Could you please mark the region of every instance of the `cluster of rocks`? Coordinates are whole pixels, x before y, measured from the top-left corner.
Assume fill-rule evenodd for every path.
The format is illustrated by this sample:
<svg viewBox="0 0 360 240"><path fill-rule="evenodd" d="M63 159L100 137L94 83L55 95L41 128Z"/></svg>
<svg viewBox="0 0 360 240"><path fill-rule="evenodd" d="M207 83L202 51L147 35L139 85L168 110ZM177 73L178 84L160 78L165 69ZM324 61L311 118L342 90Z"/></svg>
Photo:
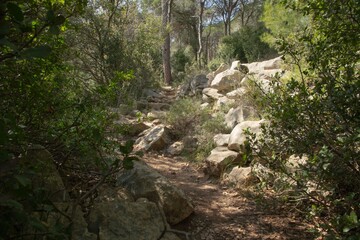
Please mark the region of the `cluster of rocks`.
<svg viewBox="0 0 360 240"><path fill-rule="evenodd" d="M194 207L191 201L185 194L157 172L141 161L135 162L133 169L120 172L116 177L117 181L116 186L101 185L97 188L98 196L85 218L80 206L75 204L76 199L71 199L63 180L56 167L51 153L41 146L35 145L29 148L26 155L20 160L22 165L42 169L37 175L33 175L31 179L33 187L47 189L51 200L57 210L48 212L47 219L42 221L48 226L57 226L61 224L66 227L72 225L71 239L95 240L99 239L116 240L160 239L175 240L179 239L171 230L171 226L180 222L192 214ZM38 216L40 213L34 212L34 217ZM64 213L59 215L58 210Z"/></svg>

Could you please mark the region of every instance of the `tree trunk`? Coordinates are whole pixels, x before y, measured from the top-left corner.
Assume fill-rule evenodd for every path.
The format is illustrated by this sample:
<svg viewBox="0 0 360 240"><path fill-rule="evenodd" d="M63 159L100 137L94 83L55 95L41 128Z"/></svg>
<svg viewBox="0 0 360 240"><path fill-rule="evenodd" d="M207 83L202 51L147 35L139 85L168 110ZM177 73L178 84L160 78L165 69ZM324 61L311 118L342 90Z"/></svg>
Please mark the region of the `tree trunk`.
<svg viewBox="0 0 360 240"><path fill-rule="evenodd" d="M170 33L168 27L170 23L171 11L171 5L173 0L162 0L162 28L164 40L162 51L163 68L164 74L164 81L167 85L171 84L172 80L171 72L170 57L170 46L171 42L170 37Z"/></svg>
<svg viewBox="0 0 360 240"><path fill-rule="evenodd" d="M203 15L205 3L206 0L199 0L200 7L199 10L199 15L198 32L198 40L199 48L197 52L197 59L199 68L201 69L202 65L201 60L202 62L202 56L201 56L203 49L202 39L203 27Z"/></svg>

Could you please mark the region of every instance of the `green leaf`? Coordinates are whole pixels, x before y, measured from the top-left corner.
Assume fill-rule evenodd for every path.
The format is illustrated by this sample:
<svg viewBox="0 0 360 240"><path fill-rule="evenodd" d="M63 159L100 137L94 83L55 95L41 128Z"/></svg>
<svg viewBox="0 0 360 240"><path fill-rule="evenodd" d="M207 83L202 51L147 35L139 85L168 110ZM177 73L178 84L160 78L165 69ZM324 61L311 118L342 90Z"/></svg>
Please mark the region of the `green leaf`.
<svg viewBox="0 0 360 240"><path fill-rule="evenodd" d="M23 57L28 59L35 58L46 58L51 52L51 48L48 46L38 46L33 48L27 49L22 53L22 55Z"/></svg>
<svg viewBox="0 0 360 240"><path fill-rule="evenodd" d="M55 18L55 14L53 10L51 9L49 9L46 16L48 22L51 23L53 22Z"/></svg>
<svg viewBox="0 0 360 240"><path fill-rule="evenodd" d="M24 176L20 175L16 175L15 178L21 185L25 187L31 185L31 180L28 178Z"/></svg>
<svg viewBox="0 0 360 240"><path fill-rule="evenodd" d="M348 218L352 224L357 224L358 222L358 218L356 213L354 212L356 211L351 211L351 212Z"/></svg>
<svg viewBox="0 0 360 240"><path fill-rule="evenodd" d="M45 231L47 230L47 226L41 221L38 219L34 217L31 217L30 221L29 222L30 225L37 230L41 231Z"/></svg>
<svg viewBox="0 0 360 240"><path fill-rule="evenodd" d="M125 169L129 170L133 168L134 164L133 161L137 161L139 160L136 156L132 156L130 157L125 157L123 161L123 165L124 169Z"/></svg>
<svg viewBox="0 0 360 240"><path fill-rule="evenodd" d="M126 155L130 154L133 150L134 141L130 140L126 142L125 145L120 145L120 147L119 148L121 152L125 155Z"/></svg>
<svg viewBox="0 0 360 240"><path fill-rule="evenodd" d="M56 25L60 25L64 23L66 19L64 16L60 15L59 15L57 16L56 16L53 23Z"/></svg>
<svg viewBox="0 0 360 240"><path fill-rule="evenodd" d="M23 210L23 205L20 203L14 200L9 199L11 200L6 200L0 201L0 206L13 208L17 210Z"/></svg>
<svg viewBox="0 0 360 240"><path fill-rule="evenodd" d="M54 25L49 28L49 32L54 35L59 35L61 31L60 30L59 26L56 26Z"/></svg>
<svg viewBox="0 0 360 240"><path fill-rule="evenodd" d="M16 21L21 22L24 20L24 16L23 13L21 9L16 3L12 2L8 2L7 5L7 9L8 11L10 16L16 20Z"/></svg>

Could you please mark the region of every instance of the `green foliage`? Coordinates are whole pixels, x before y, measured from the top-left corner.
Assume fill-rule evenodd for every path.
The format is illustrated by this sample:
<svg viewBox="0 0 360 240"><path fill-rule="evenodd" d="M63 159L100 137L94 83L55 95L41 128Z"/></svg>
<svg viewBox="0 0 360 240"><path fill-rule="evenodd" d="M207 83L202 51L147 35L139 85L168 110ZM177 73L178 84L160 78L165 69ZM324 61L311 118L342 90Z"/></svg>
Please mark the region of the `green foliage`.
<svg viewBox="0 0 360 240"><path fill-rule="evenodd" d="M81 19L73 19L70 31L67 32L65 40L72 50L69 54L71 57L69 62L76 67L75 76L82 79L87 82L107 85L113 82L117 83L118 98L114 105L124 104L128 104L131 100L139 97L142 89L153 84L157 79L160 74L159 66L161 65L161 36L158 28L161 18L145 12L139 13L136 3L131 1L125 2L118 2L118 7L114 2L104 1L97 1L88 5ZM119 73L132 73L132 78L127 78L119 77Z"/></svg>
<svg viewBox="0 0 360 240"><path fill-rule="evenodd" d="M192 98L186 98L179 100L172 105L166 116L166 122L172 126L175 137L180 139L186 136L191 136L197 138L197 145L195 150L189 154L188 158L198 161L202 161L209 155L210 151L215 147L212 139L215 134L221 133L225 133L229 131L226 127L223 120L223 114L219 113L213 116L211 112L207 109L202 109L200 100Z"/></svg>
<svg viewBox="0 0 360 240"><path fill-rule="evenodd" d="M185 72L185 67L187 63L188 65L191 61L190 57L186 55L186 54L184 49L178 49L172 56L172 68L175 74L175 75L180 72Z"/></svg>
<svg viewBox="0 0 360 240"><path fill-rule="evenodd" d="M239 60L244 63L257 61L268 58L269 58L277 53L265 43L260 40L261 35L265 32L265 28L261 25L250 27L246 26L242 28L238 31L228 36L223 37L220 45L218 54L225 62L229 62L232 60Z"/></svg>
<svg viewBox="0 0 360 240"><path fill-rule="evenodd" d="M278 46L276 43L279 39L284 38L288 41L293 41L298 38L299 34L304 30L307 25L309 21L308 16L302 14L291 8L287 8L283 0L266 0L264 4L264 8L261 20L265 25L265 26L268 31L263 32L261 39L272 47L277 48ZM295 1L289 1L289 4L295 4Z"/></svg>
<svg viewBox="0 0 360 240"><path fill-rule="evenodd" d="M267 117L271 120L270 127L265 129L265 136L262 141L258 140L254 144L254 149L262 149L258 153L258 158L265 164L281 174L283 180L288 183L286 189L293 194L286 197L291 199L308 212L319 226L327 231L327 239L358 239L360 230L357 218L360 213L360 175L359 168L360 124L359 99L360 91L359 56L360 42L353 39L360 39L360 27L359 22L360 2L349 0L344 2L332 1L310 1L282 1L294 11L299 11L295 15L303 14L312 20L307 29L297 36L298 42L286 37L278 42L278 48L288 61L298 68L299 76L284 82L279 79L274 79L272 85L274 90L265 96ZM289 155L308 156L306 163L300 165L296 172L291 172L287 167Z"/></svg>
<svg viewBox="0 0 360 240"><path fill-rule="evenodd" d="M76 64L72 65L68 58L73 52L66 43L64 33L72 26L69 17L82 13L85 1L46 1L8 1L0 4L0 69L1 73L0 96L0 179L0 211L1 239L28 237L36 239L69 239L70 228L58 222L50 225L47 221L49 214L63 215L50 200L49 189L34 184L33 176L40 176L45 169L36 166L37 159L32 159L31 165L25 167L20 164L30 145L40 144L52 153L57 163L62 167L71 165L80 171L86 171L90 168L101 171L105 178L119 168L131 168L133 160L138 159L132 155L132 144L120 145L108 137L113 116L107 109L117 99L119 88L126 87L134 78L133 72L116 70L107 82L100 84L92 80L84 81L84 72L80 73ZM116 150L120 153L117 158L109 157Z"/></svg>

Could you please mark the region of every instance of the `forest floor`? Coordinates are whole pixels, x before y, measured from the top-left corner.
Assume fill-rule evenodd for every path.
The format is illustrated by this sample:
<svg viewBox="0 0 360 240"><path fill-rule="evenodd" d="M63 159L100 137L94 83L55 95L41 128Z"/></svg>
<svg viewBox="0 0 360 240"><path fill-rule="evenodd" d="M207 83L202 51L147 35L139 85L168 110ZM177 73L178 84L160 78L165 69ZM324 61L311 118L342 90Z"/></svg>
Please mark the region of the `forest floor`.
<svg viewBox="0 0 360 240"><path fill-rule="evenodd" d="M298 219L285 208L269 198L261 197L254 190L246 189L241 190L228 187L208 178L202 171L198 165L185 160L181 157L173 157L167 156L157 153L147 153L144 157L145 162L169 179L172 183L184 191L186 195L190 197L194 203L195 209L194 213L186 220L171 228L189 233L188 236L181 234L177 235L182 239L201 240L223 240L227 239L236 240L272 239L281 240L298 240L315 239L308 231L312 226Z"/></svg>

